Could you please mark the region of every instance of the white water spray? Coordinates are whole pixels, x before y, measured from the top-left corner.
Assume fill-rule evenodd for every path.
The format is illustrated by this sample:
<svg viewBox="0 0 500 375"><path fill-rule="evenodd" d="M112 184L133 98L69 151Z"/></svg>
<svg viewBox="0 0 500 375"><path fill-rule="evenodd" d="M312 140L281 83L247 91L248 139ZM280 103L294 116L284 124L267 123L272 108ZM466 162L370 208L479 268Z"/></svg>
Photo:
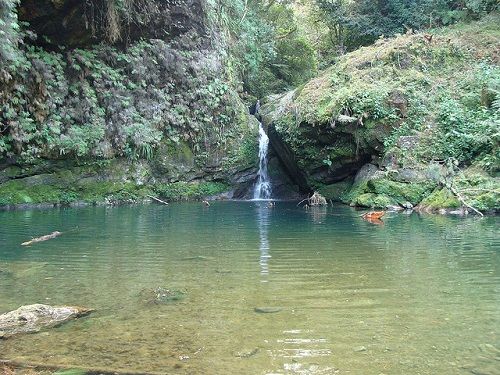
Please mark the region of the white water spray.
<svg viewBox="0 0 500 375"><path fill-rule="evenodd" d="M268 161L267 154L268 156L269 139L263 128L262 124L259 124L259 164L258 179L256 184L254 188L254 194L253 199L256 200L270 199L272 191L271 183L269 179L268 170Z"/></svg>

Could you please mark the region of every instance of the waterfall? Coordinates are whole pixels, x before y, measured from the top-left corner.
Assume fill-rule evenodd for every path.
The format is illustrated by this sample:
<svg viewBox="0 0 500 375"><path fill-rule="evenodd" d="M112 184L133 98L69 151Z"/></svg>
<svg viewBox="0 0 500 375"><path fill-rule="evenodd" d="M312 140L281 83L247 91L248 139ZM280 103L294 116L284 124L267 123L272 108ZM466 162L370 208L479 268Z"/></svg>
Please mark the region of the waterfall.
<svg viewBox="0 0 500 375"><path fill-rule="evenodd" d="M263 128L262 123L259 123L259 164L258 179L256 184L254 188L254 194L253 199L255 200L270 199L272 190L271 185L268 174L268 161L267 154L268 156L269 139Z"/></svg>

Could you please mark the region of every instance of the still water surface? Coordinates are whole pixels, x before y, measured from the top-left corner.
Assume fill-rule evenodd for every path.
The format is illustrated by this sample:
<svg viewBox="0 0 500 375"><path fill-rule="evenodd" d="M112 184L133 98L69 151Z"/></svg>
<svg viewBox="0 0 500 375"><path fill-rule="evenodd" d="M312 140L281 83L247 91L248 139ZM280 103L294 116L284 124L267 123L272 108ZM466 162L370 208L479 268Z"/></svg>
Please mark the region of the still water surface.
<svg viewBox="0 0 500 375"><path fill-rule="evenodd" d="M0 212L0 313L28 304L79 305L98 309L93 315L45 332L0 341L0 359L73 367L169 374L500 374L500 257L499 218L460 218L398 214L389 214L380 226L360 220L359 213L348 207L338 206L305 211L292 204L278 202L275 208L267 208L266 202L219 202L208 208L196 203L151 206ZM159 286L186 292L185 299L164 305L146 303L143 292ZM56 230L64 232L60 238L23 248L19 243ZM274 313L257 313L254 308L273 308Z"/></svg>

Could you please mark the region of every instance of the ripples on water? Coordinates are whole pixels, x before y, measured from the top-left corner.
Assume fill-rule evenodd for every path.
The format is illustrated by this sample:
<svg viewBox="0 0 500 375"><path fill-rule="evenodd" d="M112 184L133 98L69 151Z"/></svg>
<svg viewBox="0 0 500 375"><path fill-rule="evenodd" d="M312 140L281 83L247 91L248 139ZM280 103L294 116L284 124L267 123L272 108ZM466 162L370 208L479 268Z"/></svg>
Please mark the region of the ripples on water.
<svg viewBox="0 0 500 375"><path fill-rule="evenodd" d="M81 305L98 309L94 315L51 330L0 342L0 358L24 362L101 369L177 374L500 374L500 294L498 218L467 218L390 214L382 227L362 221L356 211L340 206L305 211L283 202L269 209L266 202L220 202L207 208L199 204L174 204L169 207L155 206L0 212L0 312L35 303ZM145 304L140 291L159 286L186 292L186 299L166 305ZM56 230L65 232L62 237L29 247L20 247L21 242ZM255 307L279 310L274 313L256 313Z"/></svg>

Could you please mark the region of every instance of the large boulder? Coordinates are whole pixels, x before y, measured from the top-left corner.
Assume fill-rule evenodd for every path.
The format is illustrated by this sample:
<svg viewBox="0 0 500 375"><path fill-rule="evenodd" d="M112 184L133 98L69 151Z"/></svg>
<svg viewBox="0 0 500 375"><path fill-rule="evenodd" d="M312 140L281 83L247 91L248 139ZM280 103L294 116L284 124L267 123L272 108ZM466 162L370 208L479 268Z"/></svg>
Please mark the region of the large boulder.
<svg viewBox="0 0 500 375"><path fill-rule="evenodd" d="M6 338L23 333L36 333L43 329L57 326L70 320L90 314L94 310L82 307L68 306L56 307L40 304L23 306L13 311L0 315L0 338Z"/></svg>

